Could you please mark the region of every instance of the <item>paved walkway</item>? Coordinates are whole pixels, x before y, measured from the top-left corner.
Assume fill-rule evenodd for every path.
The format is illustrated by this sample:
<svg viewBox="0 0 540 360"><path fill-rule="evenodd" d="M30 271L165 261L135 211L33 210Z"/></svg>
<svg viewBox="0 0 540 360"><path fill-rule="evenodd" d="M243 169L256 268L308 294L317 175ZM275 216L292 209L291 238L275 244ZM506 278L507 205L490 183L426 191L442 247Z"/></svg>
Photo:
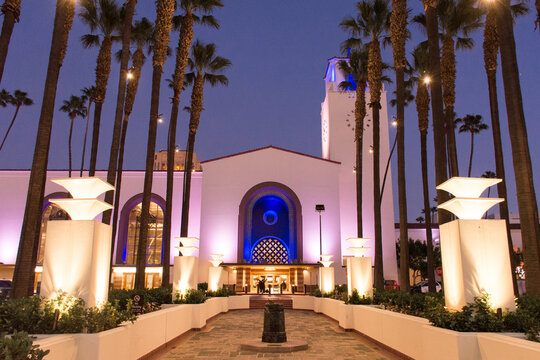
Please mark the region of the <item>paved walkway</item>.
<svg viewBox="0 0 540 360"><path fill-rule="evenodd" d="M285 310L287 339L301 339L307 341L310 347L306 350L286 354L262 353L240 350L240 343L246 340L262 337L263 309L260 310L245 310L233 311L220 315L208 322L206 327L197 332L192 332L175 344L159 359L254 359L258 358L283 359L386 359L393 360L398 358L361 336L353 332L347 332L340 328L336 322L322 315L311 311L295 310Z"/></svg>

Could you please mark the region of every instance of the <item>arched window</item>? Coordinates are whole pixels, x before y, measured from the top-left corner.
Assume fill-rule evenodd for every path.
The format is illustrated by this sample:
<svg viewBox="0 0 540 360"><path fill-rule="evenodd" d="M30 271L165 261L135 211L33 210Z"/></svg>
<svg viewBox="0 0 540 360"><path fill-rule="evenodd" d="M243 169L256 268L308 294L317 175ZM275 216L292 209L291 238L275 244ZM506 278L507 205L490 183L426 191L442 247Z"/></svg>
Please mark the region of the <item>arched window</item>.
<svg viewBox="0 0 540 360"><path fill-rule="evenodd" d="M269 237L262 239L255 244L252 250L252 263L257 264L285 264L289 263L289 254L288 250L286 246L281 240L274 238Z"/></svg>
<svg viewBox="0 0 540 360"><path fill-rule="evenodd" d="M150 213L146 255L147 259L147 265L158 265L162 263L162 248L163 226L163 220L164 216L162 208L157 203L152 201L150 204ZM122 258L122 262L133 266L136 262L138 242L140 233L140 222L142 203L140 202L130 210L127 227L127 236L126 243Z"/></svg>
<svg viewBox="0 0 540 360"><path fill-rule="evenodd" d="M67 213L59 207L53 204L48 201L49 198L66 198L68 193L54 193L46 197L44 201L44 210L42 214L42 218L40 232L37 260L38 265L43 265L44 254L46 242L46 234L47 224L49 221L60 220L72 220Z"/></svg>

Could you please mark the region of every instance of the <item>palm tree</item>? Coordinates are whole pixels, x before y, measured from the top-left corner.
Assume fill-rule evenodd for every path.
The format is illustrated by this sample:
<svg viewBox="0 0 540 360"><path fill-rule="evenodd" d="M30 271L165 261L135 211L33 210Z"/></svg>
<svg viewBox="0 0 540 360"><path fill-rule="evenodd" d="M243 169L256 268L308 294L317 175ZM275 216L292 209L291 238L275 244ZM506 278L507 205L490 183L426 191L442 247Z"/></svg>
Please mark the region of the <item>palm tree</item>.
<svg viewBox="0 0 540 360"><path fill-rule="evenodd" d="M413 52L415 78L417 85L417 91L415 99L418 118L418 125L420 133L422 178L424 207L423 212L425 216L427 254L428 287L430 292L436 292L434 265L433 241L432 236L432 220L430 214L430 204L428 178L427 145L427 136L429 125L429 92L427 87L428 83L425 79L426 74L429 69L429 58L426 47L418 46Z"/></svg>
<svg viewBox="0 0 540 360"><path fill-rule="evenodd" d="M82 36L81 40L83 47L87 48L99 46L99 50L95 72L96 76L96 91L93 130L89 176L94 176L95 172L99 139L100 126L102 107L105 100L108 81L110 74L111 60L112 42L117 40L117 34L121 21L121 17L120 10L114 0L81 0L80 3L82 10L79 15L82 21L88 25L91 33Z"/></svg>
<svg viewBox="0 0 540 360"><path fill-rule="evenodd" d="M406 0L392 0L392 9L390 21L390 32L393 52L395 75L396 73L396 99L397 127L397 149L398 171L398 192L400 232L400 247L403 249L408 249L408 229L406 192L404 134L405 114L404 114L406 98L405 81L405 74L404 72L407 61L405 55L405 44L408 36L407 23L408 12ZM400 287L402 291L408 292L410 288L409 275L409 254L405 254L400 257Z"/></svg>
<svg viewBox="0 0 540 360"><path fill-rule="evenodd" d="M78 97L72 95L69 100L64 100L63 104L59 110L67 113L70 119L70 127L68 145L68 154L69 162L68 173L68 177L71 177L72 163L72 149L71 145L72 141L72 134L74 121L77 116L84 117L86 116L86 99L83 97Z"/></svg>
<svg viewBox="0 0 540 360"><path fill-rule="evenodd" d="M445 137L443 103L441 81L441 61L440 57L438 24L437 5L437 1L429 0L422 0L426 18L426 29L428 41L429 67L429 73L431 80L431 102L432 108L433 130L435 169L436 186L447 180L447 160L445 144ZM440 205L448 200L448 194L441 190L437 190L437 197ZM439 214L439 223L442 224L450 220L450 213L444 211Z"/></svg>
<svg viewBox="0 0 540 360"><path fill-rule="evenodd" d="M3 13L4 17L2 28L0 35L0 82L1 82L3 74L5 63L7 56L9 45L12 33L15 23L19 21L20 11L20 5L22 0L5 0L1 8L1 12Z"/></svg>
<svg viewBox="0 0 540 360"><path fill-rule="evenodd" d="M179 4L183 14L173 17L173 29L180 32L176 55L176 65L171 84L173 91L171 115L169 124L168 137L167 166L166 207L164 216L163 237L163 265L162 287L169 287L170 250L172 211L174 165L176 141L176 131L180 100L181 93L184 85L184 76L189 57L189 53L193 39L194 34L193 29L194 22L196 22L211 26L218 29L219 25L214 17L210 15L197 16L193 12L198 10L206 14L211 13L215 7L223 7L221 0L182 0Z"/></svg>
<svg viewBox="0 0 540 360"><path fill-rule="evenodd" d="M484 64L488 81L489 98L490 104L491 125L493 137L496 171L496 177L503 180L497 184L498 197L508 199L507 195L505 169L504 162L499 115L496 77L497 65L498 67L497 59L499 47L499 36L497 31L496 16L493 7L489 7L486 16L484 28L484 39L483 43L484 59ZM515 259L513 245L510 228L508 204L506 200L499 204L500 217L506 221L508 244L510 256L512 277L514 285L514 292L518 297L519 293L516 278L514 275L514 270L517 265ZM523 4L519 3L511 6L514 17L525 14L528 10Z"/></svg>
<svg viewBox="0 0 540 360"><path fill-rule="evenodd" d="M32 294L33 290L39 240L39 232L41 221L50 139L58 79L67 48L67 44L75 12L75 3L71 0L57 0L50 55L39 122L33 159L29 182L25 212L13 278L12 296L16 298L26 297Z"/></svg>
<svg viewBox="0 0 540 360"><path fill-rule="evenodd" d="M363 141L364 121L366 114L366 92L368 77L368 72L367 68L369 48L367 46L357 45L350 52L348 61L340 61L339 66L344 73L352 76L354 84L348 81L344 81L338 85L341 90L346 90L350 89L355 90L355 133L354 137L356 154L355 170L356 184L356 201L357 237L363 238L363 214L362 209L363 199L362 195L363 175ZM356 40L359 45L360 39L349 39L349 41L345 42L343 47L348 49L352 40Z"/></svg>
<svg viewBox="0 0 540 360"><path fill-rule="evenodd" d="M471 144L470 157L467 177L471 177L471 172L473 155L474 145L474 135L484 130L488 130L488 125L482 122L482 115L475 115L467 114L464 118L456 119L456 125L462 123L462 124L459 128L459 133L468 132L471 134Z"/></svg>
<svg viewBox="0 0 540 360"><path fill-rule="evenodd" d="M125 99L125 104L123 108L124 115L121 132L118 157L118 162L116 178L116 187L115 191L112 226L112 237L111 260L110 264L112 268L112 259L117 230L119 209L119 203L122 181L125 142L129 120L137 92L142 68L146 58L144 54L144 49L150 46L153 40L154 26L147 18L142 18L141 20L135 21L131 31L131 41L136 44L136 50L133 54L132 59L132 65L129 74Z"/></svg>
<svg viewBox="0 0 540 360"><path fill-rule="evenodd" d="M88 128L91 106L95 101L96 95L96 90L95 86L91 86L81 90L82 94L82 97L88 100L88 105L86 111L86 120L84 137L83 144L82 158L81 161L80 177L82 177L84 167L86 148Z"/></svg>
<svg viewBox="0 0 540 360"><path fill-rule="evenodd" d="M159 111L159 105L161 78L163 70L163 66L166 59L172 24L172 19L175 8L175 0L158 0L156 3L156 21L154 34L153 55L153 73L151 95L150 117L149 126L144 185L140 224L141 224L137 255L136 267L135 288L140 289L144 288L145 284L146 250L147 244L150 202L152 187L153 164L155 149L157 129L157 122Z"/></svg>
<svg viewBox="0 0 540 360"><path fill-rule="evenodd" d="M188 61L188 65L190 72L185 75L187 85L193 84L191 99L189 131L186 155L187 158L184 170L184 188L182 206L181 237L186 237L188 228L191 178L195 138L197 131L203 106L204 90L204 84L208 83L213 87L219 84L227 86L229 81L225 75L219 74L231 66L231 62L227 59L219 56L215 56L216 48L215 44L205 44L197 40L192 47L192 53L191 57Z"/></svg>
<svg viewBox="0 0 540 360"><path fill-rule="evenodd" d="M0 97L4 97L6 93L9 95L7 102L15 106L16 108L15 112L1 144L0 145L0 151L1 151L12 127L18 114L19 110L21 106L29 106L34 104L33 100L27 97L27 93L19 90L15 90L14 95L11 95L4 90L0 93ZM0 104L4 104L4 100L0 100Z"/></svg>
<svg viewBox="0 0 540 360"><path fill-rule="evenodd" d="M500 45L501 59L501 66L505 93L506 107L508 122L508 129L510 136L519 212L523 247L523 255L527 273L526 280L527 293L533 295L540 295L540 228L531 161L522 98L512 19L509 0L501 0L491 4L495 12Z"/></svg>
<svg viewBox="0 0 540 360"><path fill-rule="evenodd" d="M352 35L369 39L368 72L368 80L370 92L370 107L372 108L373 130L373 156L374 216L375 238L375 267L374 271L375 281L375 287L382 290L384 287L384 281L382 257L382 242L380 176L380 100L382 88L382 74L383 68L380 47L380 40L387 32L389 28L390 9L389 8L388 0L365 0L356 4L358 14L356 18L348 17L342 21L341 26L348 29ZM408 257L408 254L402 254L403 256Z"/></svg>
<svg viewBox="0 0 540 360"><path fill-rule="evenodd" d="M130 49L132 23L137 0L126 0L123 6L120 18L122 24L120 25L122 34L122 46L120 62L120 72L117 95L117 99L110 154L107 176L107 180L110 184L115 185L120 137L121 135L122 118L126 92L126 85L128 73L128 67L130 56L129 47ZM109 224L112 212L109 210L103 213L102 218L102 223ZM110 191L105 194L105 201L112 205L114 197L114 192ZM111 244L114 244L114 236L111 240Z"/></svg>

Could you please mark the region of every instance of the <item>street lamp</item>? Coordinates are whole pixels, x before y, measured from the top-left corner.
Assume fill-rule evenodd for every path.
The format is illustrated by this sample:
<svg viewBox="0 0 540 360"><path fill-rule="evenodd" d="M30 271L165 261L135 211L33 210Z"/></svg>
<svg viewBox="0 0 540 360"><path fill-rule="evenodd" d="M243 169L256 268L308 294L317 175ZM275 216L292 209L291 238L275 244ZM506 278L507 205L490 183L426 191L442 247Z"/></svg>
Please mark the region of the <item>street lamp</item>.
<svg viewBox="0 0 540 360"><path fill-rule="evenodd" d="M393 154L395 147L397 143L397 131L396 133L391 151L388 158L386 166L382 184L380 195L380 196L381 201L383 196L385 185L385 184L389 168L391 158ZM394 128L398 126L398 120L393 115L393 118L391 124Z"/></svg>
<svg viewBox="0 0 540 360"><path fill-rule="evenodd" d="M319 213L319 221L320 239L320 255L322 256L322 212L325 211L325 207L324 204L318 204L315 206L315 210ZM322 257L320 258L322 259Z"/></svg>

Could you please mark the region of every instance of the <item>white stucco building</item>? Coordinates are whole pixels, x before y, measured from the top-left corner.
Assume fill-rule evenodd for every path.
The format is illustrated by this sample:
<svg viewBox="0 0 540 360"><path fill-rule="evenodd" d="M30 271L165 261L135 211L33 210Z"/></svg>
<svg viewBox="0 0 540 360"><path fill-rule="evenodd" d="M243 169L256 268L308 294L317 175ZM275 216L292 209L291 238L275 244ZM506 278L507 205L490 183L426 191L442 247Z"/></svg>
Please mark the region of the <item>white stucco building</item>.
<svg viewBox="0 0 540 360"><path fill-rule="evenodd" d="M357 237L356 210L354 119L355 91L338 92L338 85L344 78L337 65L341 58L329 59L325 80L326 96L321 107L321 158L270 146L208 160L201 161L202 171L193 172L188 236L200 238L199 263L199 282L207 282L210 254L223 254L224 283L253 286L254 279L264 275L276 284L285 281L289 291L291 285L298 285L298 291L302 291L303 284L317 284L319 253L333 255L336 284L346 283L343 257L350 255L346 238ZM144 171L125 171L123 176L114 254L114 287L131 287L133 283L136 244L139 233L138 224L144 177ZM0 171L0 195L3 200L0 207L0 278L10 278L16 258L30 171L11 171ZM166 171L155 171L154 176L147 258L147 286L156 286L160 281L162 254L162 223L165 206ZM373 193L372 182L373 166L369 150L372 143L372 127L366 127L364 132L363 153L363 217L364 237L370 238L368 256L374 256ZM384 271L385 279L397 280L397 273L392 186L387 184L382 201L382 228ZM178 255L176 238L180 228L182 174L179 170L175 175L175 190L172 214L171 257ZM47 200L68 195L62 189L48 180L45 187L44 230L48 221L66 217ZM385 162L389 155L388 124L386 93L382 93L380 162ZM66 171L49 171L48 179L67 176ZM46 248L46 239L42 233L38 262ZM315 209L315 205L324 205L325 210L320 215ZM95 175L106 179L105 171L97 171ZM365 123L370 123L371 113L369 107ZM381 166L381 181L386 170Z"/></svg>

